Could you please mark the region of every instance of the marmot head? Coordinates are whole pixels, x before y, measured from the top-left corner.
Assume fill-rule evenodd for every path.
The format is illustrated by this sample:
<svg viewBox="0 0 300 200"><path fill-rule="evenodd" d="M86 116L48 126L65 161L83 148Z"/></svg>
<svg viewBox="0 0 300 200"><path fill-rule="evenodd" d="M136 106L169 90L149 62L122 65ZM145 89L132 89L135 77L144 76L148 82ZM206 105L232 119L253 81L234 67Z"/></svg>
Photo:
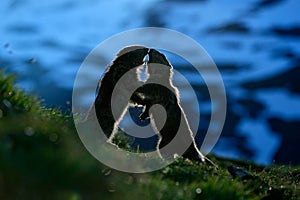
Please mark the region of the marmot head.
<svg viewBox="0 0 300 200"><path fill-rule="evenodd" d="M173 73L172 69L174 68L172 66L166 57L165 55L154 49L150 49L149 52L149 53L148 71L150 78L155 79L160 79L167 80L171 78Z"/></svg>

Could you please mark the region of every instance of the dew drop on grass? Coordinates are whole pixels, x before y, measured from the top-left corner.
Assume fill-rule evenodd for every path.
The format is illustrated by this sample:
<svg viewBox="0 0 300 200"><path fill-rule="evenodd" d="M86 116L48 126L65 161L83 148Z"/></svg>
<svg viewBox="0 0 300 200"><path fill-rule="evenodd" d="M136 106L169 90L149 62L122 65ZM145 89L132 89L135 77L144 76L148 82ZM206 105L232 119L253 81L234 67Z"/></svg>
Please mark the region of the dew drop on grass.
<svg viewBox="0 0 300 200"><path fill-rule="evenodd" d="M197 194L201 194L202 191L201 188L197 188L196 191Z"/></svg>
<svg viewBox="0 0 300 200"><path fill-rule="evenodd" d="M168 167L166 167L163 171L164 174L167 174L169 172L170 168Z"/></svg>
<svg viewBox="0 0 300 200"><path fill-rule="evenodd" d="M10 103L11 102L6 99L5 99L2 101L5 106L9 109L12 109L12 104Z"/></svg>
<svg viewBox="0 0 300 200"><path fill-rule="evenodd" d="M105 176L109 176L111 173L111 169L103 169L102 172Z"/></svg>
<svg viewBox="0 0 300 200"><path fill-rule="evenodd" d="M25 135L29 136L33 136L35 132L33 128L31 127L26 127L24 130Z"/></svg>

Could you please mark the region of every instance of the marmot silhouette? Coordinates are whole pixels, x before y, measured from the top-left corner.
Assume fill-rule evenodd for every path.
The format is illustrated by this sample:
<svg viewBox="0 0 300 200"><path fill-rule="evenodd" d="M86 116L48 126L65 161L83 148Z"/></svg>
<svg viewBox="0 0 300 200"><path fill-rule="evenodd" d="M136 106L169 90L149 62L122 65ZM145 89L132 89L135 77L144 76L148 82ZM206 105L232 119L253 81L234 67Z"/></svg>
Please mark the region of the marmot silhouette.
<svg viewBox="0 0 300 200"><path fill-rule="evenodd" d="M197 160L204 161L205 158L198 149L188 122L184 112L180 104L180 96L178 90L173 84L173 68L165 56L161 53L153 49L149 49L142 46L131 46L121 50L106 71L99 83L97 96L91 109L95 109L97 119L104 133L111 142L118 127L119 123L122 119L130 104L136 104L144 106L144 112L140 115L141 121L150 117L152 126L159 136L159 140L157 146L157 150L161 157L167 159L177 154L176 148L170 152L163 152L162 148L169 144L176 135L180 125L185 134L181 141L190 144L189 148L184 152L183 156L192 160ZM138 88L131 96L129 102L118 103L113 106L118 106L119 112L114 116L111 107L111 100L115 86L121 77L128 72L136 67L141 66L146 63L144 59L148 55L150 60L147 62L148 74L149 76L145 83L138 78L138 73L133 74L128 83L124 84L121 89L117 91L121 100L123 94L128 93L133 88ZM160 115L156 112L152 112L150 108L155 104L159 104L164 107L167 115L165 123L159 131L157 127L161 126Z"/></svg>
<svg viewBox="0 0 300 200"><path fill-rule="evenodd" d="M183 109L180 104L180 95L178 89L173 84L173 67L167 59L165 55L154 49L150 49L149 54L149 60L147 66L148 74L148 78L144 85L137 89L134 96L140 95L140 98L136 98L139 102L145 106L144 113L139 117L143 120L150 116L153 128L156 130L159 137L157 148L162 158L169 158L180 153L175 151L179 148L175 147L163 152L162 148L169 144L174 138L180 129L182 136L180 138L182 143L190 144L188 149L184 153L182 156L193 160L199 160L204 161L204 157L197 147L194 137ZM156 104L163 106L166 112L166 121L162 124L160 112L151 112L150 108ZM161 128L158 132L157 126Z"/></svg>
<svg viewBox="0 0 300 200"><path fill-rule="evenodd" d="M148 52L148 48L141 46L129 46L131 47L126 47L119 52L116 57L113 61L111 65L107 67L107 69L104 75L100 81L98 87L98 93L94 103L94 106L96 113L97 118L101 128L106 136L110 141L113 139L114 135L118 128L118 125L125 113L130 102L125 102L120 101L112 106L118 106L119 111L114 118L113 113L111 107L111 101L114 89L117 83L122 76L131 70L143 64L143 60ZM123 84L124 87L114 92L119 92L118 95L122 97L123 93L128 93L131 88L137 87L137 85L142 85L141 81L138 78L137 74L132 74L130 80Z"/></svg>

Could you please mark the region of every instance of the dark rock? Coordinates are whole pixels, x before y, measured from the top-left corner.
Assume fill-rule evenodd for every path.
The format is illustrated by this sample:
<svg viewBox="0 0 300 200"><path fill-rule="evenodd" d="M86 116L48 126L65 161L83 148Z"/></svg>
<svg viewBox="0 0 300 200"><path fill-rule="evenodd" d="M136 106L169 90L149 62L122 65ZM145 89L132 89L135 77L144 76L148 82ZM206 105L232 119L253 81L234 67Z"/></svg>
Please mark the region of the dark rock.
<svg viewBox="0 0 300 200"><path fill-rule="evenodd" d="M229 172L233 177L234 178L240 178L242 180L248 180L253 178L253 175L249 172L239 167L233 166L235 165L231 165L227 167L227 169Z"/></svg>

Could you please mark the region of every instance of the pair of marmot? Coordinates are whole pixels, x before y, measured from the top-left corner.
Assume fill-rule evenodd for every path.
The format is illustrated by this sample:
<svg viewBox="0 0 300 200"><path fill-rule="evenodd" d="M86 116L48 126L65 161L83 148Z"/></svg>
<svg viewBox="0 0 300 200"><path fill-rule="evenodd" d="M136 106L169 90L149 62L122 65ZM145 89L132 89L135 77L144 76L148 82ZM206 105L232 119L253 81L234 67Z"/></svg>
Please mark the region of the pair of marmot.
<svg viewBox="0 0 300 200"><path fill-rule="evenodd" d="M130 46L121 50L108 68L99 83L97 96L93 106L94 106L97 118L102 130L110 142L118 128L119 123L125 114L127 109L130 104L136 104L144 106L144 110L140 117L143 120L149 117L153 128L159 136L157 148L158 152L162 158L167 159L177 154L182 154L182 156L190 159L204 161L205 158L199 150L195 142L194 137L184 112L180 104L180 98L178 90L172 83L173 73L173 68L165 56L165 55L154 49L150 49L143 46ZM139 79L136 68L147 65L148 79L144 82ZM151 108L158 104L164 107L166 114L166 119L162 123L160 113ZM180 142L188 145L184 152L177 152L177 148L181 146ZM179 138L179 144L177 139L172 148L167 148L175 137ZM121 85L117 82L126 74L126 79ZM130 95L129 101L122 102L123 97ZM111 105L118 107L113 110ZM132 69L136 72L130 73ZM180 136L176 135L180 132ZM150 59L145 60L146 57ZM115 87L118 85L117 89Z"/></svg>

